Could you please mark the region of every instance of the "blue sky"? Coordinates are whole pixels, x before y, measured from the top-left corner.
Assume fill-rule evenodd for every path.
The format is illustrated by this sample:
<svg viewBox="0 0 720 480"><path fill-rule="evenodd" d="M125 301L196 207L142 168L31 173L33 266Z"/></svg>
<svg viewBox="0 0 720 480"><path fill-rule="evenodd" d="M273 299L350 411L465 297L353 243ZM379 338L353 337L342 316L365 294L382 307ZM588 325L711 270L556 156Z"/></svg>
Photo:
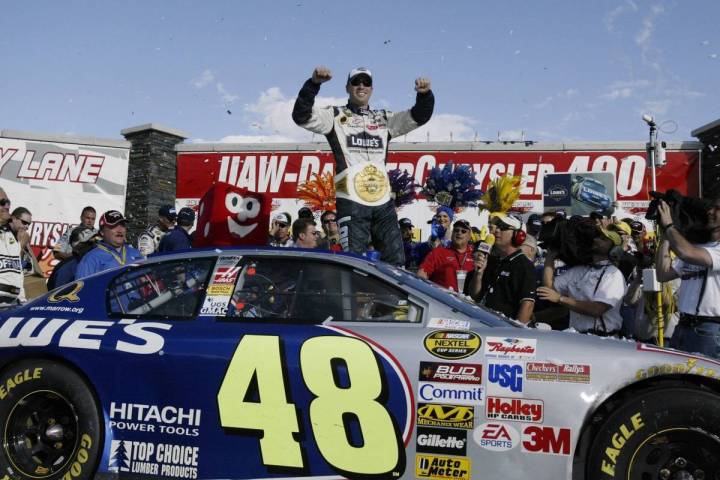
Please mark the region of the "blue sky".
<svg viewBox="0 0 720 480"><path fill-rule="evenodd" d="M519 138L522 130L526 139L544 141L646 141L647 131L641 113L652 113L664 125L659 137L669 140L691 140L690 131L720 117L717 76L720 72L720 3L716 0L634 1L362 1L148 1L100 1L4 2L0 19L3 68L0 77L0 128L115 138L123 128L154 122L190 133L190 141L308 141L310 135L292 124L289 114L298 89L318 63L333 69L334 79L322 87L320 103L345 103L344 81L350 68L367 65L375 74L374 106L398 110L410 107L414 99L413 80L420 75L430 77L436 97L435 118L407 140L487 140Z"/></svg>

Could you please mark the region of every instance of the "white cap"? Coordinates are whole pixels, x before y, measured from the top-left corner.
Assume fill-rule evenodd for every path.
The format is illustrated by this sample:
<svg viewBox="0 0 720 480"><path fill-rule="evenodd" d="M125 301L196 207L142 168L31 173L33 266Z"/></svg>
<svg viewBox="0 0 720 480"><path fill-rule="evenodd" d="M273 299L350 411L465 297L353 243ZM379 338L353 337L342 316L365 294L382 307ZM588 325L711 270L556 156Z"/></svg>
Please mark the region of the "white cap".
<svg viewBox="0 0 720 480"><path fill-rule="evenodd" d="M352 69L348 75L348 82L354 77L358 75L362 74L366 75L372 79L372 74L370 70L365 67L359 67Z"/></svg>

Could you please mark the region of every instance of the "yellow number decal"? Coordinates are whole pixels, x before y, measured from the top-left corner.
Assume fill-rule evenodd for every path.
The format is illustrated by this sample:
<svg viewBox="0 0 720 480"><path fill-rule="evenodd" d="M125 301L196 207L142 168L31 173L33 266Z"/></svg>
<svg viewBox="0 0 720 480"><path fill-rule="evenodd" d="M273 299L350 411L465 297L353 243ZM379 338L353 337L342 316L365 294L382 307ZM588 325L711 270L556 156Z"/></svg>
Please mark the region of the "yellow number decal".
<svg viewBox="0 0 720 480"><path fill-rule="evenodd" d="M241 340L230 362L229 367L218 394L218 401L221 423L223 427L237 428L264 431L260 442L262 458L265 465L293 467L304 467L299 442L293 438L293 433L300 432L294 404L287 403L283 370L280 351L279 336L246 335ZM244 401L254 375L257 381L257 387L260 403Z"/></svg>
<svg viewBox="0 0 720 480"><path fill-rule="evenodd" d="M309 410L313 433L320 452L329 463L342 471L374 475L388 473L397 466L400 455L396 432L389 413L377 400L383 390L378 363L370 347L364 342L355 338L326 336L311 338L301 346L300 363L304 381L316 398L311 402ZM362 434L362 446L349 445L343 417L347 413L356 415ZM348 388L340 388L335 382L331 363L333 359L343 360L347 366L347 374L350 384Z"/></svg>

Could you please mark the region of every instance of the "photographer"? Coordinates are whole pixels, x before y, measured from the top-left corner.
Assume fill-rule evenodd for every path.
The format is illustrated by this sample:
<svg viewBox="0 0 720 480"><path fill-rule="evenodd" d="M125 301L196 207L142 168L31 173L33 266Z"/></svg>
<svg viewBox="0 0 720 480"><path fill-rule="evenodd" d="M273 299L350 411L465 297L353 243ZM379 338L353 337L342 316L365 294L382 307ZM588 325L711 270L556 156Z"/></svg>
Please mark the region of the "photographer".
<svg viewBox="0 0 720 480"><path fill-rule="evenodd" d="M625 292L625 283L622 272L609 261L609 252L623 242L616 232L598 229L591 248L592 265L575 265L562 275L554 278L554 263L556 254L555 250L549 250L546 255L542 287L537 287L538 298L565 306L570 310L569 326L580 332L604 336L617 336L622 326L622 319L620 309Z"/></svg>
<svg viewBox="0 0 720 480"><path fill-rule="evenodd" d="M720 270L720 199L715 199L707 211L706 227L710 234L710 241L706 243L692 243L682 234L674 223L670 207L665 201L661 200L658 207L658 221L664 233L658 256L657 275L659 281L666 282L677 278L681 279L678 295L678 309L681 318L671 338L670 347L689 352L698 352L714 358L720 358ZM680 258L672 264L670 254L670 249Z"/></svg>

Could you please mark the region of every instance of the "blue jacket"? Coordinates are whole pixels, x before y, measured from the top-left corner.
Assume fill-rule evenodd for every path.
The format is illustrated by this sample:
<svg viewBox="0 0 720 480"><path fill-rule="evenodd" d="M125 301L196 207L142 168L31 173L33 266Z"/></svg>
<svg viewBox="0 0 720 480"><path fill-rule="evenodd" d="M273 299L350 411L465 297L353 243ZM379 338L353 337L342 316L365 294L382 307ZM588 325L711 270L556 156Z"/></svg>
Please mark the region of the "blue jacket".
<svg viewBox="0 0 720 480"><path fill-rule="evenodd" d="M78 279L106 270L118 267L144 258L137 249L126 243L120 251L101 241L99 241L95 247L82 258L78 265L75 278Z"/></svg>
<svg viewBox="0 0 720 480"><path fill-rule="evenodd" d="M188 249L192 248L192 238L185 229L179 226L176 226L162 238L158 248L158 252L170 252L180 250Z"/></svg>

